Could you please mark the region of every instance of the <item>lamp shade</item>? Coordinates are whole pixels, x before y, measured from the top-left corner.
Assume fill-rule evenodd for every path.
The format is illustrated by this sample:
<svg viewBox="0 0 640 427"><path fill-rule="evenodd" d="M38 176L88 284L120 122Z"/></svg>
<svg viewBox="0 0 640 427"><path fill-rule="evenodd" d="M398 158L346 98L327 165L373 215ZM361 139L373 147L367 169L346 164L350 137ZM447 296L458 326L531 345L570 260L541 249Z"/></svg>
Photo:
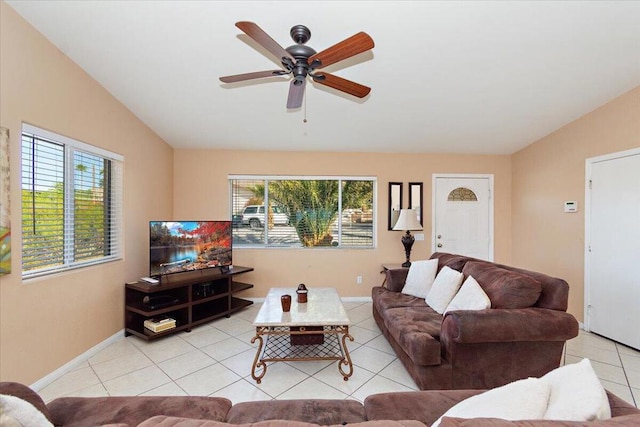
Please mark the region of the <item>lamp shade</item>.
<svg viewBox="0 0 640 427"><path fill-rule="evenodd" d="M419 222L417 216L417 212L412 209L401 209L399 217L392 230L422 230L423 228Z"/></svg>

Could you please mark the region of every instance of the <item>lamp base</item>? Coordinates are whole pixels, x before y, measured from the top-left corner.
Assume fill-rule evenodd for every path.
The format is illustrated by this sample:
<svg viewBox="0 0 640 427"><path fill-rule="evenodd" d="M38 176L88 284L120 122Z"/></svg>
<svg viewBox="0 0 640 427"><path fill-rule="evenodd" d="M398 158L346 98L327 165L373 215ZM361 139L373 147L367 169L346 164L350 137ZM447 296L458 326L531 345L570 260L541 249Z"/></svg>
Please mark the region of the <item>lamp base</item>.
<svg viewBox="0 0 640 427"><path fill-rule="evenodd" d="M411 266L410 257L410 252L415 240L414 236L412 235L411 234L409 230L407 230L405 235L403 235L402 239L402 243L405 249L406 260L402 265L402 267L409 267Z"/></svg>

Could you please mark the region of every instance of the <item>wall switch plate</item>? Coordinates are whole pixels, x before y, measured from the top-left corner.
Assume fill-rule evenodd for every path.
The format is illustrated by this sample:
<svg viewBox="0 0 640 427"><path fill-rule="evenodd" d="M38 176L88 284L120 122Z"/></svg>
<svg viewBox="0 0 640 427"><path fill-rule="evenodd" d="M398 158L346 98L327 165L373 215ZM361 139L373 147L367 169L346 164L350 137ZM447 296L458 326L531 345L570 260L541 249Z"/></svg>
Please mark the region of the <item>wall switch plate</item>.
<svg viewBox="0 0 640 427"><path fill-rule="evenodd" d="M415 240L418 241L424 241L425 238L424 233L418 233L414 235Z"/></svg>
<svg viewBox="0 0 640 427"><path fill-rule="evenodd" d="M567 213L574 213L578 211L578 205L577 201L565 201L564 204L564 212Z"/></svg>

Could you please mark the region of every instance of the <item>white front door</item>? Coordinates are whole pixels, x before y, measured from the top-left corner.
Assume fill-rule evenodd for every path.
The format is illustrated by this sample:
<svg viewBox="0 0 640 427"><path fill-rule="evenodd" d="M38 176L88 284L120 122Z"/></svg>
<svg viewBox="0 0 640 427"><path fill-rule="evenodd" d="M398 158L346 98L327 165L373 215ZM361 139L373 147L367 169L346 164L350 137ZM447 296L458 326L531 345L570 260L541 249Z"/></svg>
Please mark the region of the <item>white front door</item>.
<svg viewBox="0 0 640 427"><path fill-rule="evenodd" d="M585 296L587 329L640 350L640 149L587 160L586 218L585 265Z"/></svg>
<svg viewBox="0 0 640 427"><path fill-rule="evenodd" d="M491 197L493 182L493 175L442 175L434 174L433 209L434 214L433 221L432 251L459 254L492 261L493 257L493 201Z"/></svg>

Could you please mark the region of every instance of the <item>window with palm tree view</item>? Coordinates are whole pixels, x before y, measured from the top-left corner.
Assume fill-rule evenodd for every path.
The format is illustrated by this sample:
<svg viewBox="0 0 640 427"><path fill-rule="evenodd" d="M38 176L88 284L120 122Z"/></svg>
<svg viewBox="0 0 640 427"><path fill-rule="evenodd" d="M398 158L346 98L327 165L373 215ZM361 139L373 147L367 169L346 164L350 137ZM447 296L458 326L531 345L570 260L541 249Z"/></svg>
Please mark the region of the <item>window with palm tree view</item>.
<svg viewBox="0 0 640 427"><path fill-rule="evenodd" d="M233 245L237 247L316 247L339 248L375 248L375 211L376 178L367 177L263 177L229 176L232 198Z"/></svg>
<svg viewBox="0 0 640 427"><path fill-rule="evenodd" d="M25 125L23 129L21 153L22 211L22 274L24 278L102 262L120 258L121 188L121 160L120 156L50 132Z"/></svg>

